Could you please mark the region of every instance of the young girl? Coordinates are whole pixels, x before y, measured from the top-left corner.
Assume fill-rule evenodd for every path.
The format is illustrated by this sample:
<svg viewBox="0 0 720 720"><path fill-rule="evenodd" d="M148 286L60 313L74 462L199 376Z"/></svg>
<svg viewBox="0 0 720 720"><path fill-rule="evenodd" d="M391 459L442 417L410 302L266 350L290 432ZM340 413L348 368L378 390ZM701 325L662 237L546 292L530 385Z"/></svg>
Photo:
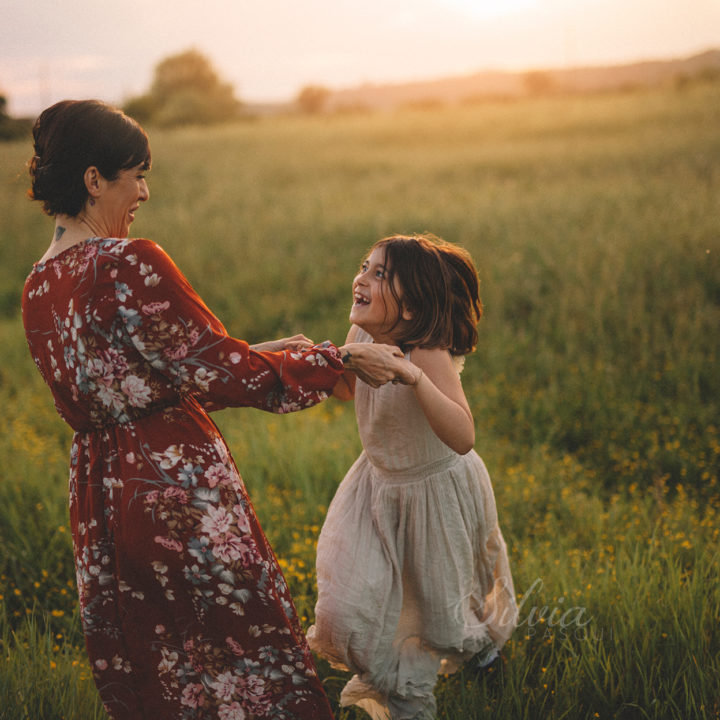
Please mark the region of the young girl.
<svg viewBox="0 0 720 720"><path fill-rule="evenodd" d="M364 450L345 477L332 502L319 539L317 554L318 599L315 624L307 634L311 647L337 667L355 672L341 694L341 704L358 704L375 719L427 719L435 717L434 687L438 672L450 672L472 657L480 666L492 661L517 624L517 609L505 544L500 530L490 480L481 458L473 451L474 423L459 376L463 356L474 350L481 311L477 273L469 255L460 248L429 236L393 236L375 243L354 280L348 341L387 343L399 346L408 358L403 377L376 390L346 372L334 391L342 400L355 396L357 420Z"/></svg>

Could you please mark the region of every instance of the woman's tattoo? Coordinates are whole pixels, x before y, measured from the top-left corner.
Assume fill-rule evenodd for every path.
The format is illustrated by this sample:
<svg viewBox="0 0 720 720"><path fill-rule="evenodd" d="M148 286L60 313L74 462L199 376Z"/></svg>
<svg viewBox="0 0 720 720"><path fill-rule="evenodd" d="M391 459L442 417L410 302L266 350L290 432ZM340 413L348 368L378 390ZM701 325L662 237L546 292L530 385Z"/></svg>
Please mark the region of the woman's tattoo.
<svg viewBox="0 0 720 720"><path fill-rule="evenodd" d="M66 230L63 226L58 226L55 231L54 242L59 242L62 236Z"/></svg>

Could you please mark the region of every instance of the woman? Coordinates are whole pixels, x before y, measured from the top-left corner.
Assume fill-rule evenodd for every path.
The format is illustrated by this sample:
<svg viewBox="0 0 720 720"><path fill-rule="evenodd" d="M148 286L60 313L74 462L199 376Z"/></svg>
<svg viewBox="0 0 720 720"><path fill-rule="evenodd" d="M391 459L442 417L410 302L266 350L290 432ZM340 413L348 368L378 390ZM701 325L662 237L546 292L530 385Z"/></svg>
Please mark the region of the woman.
<svg viewBox="0 0 720 720"><path fill-rule="evenodd" d="M63 101L45 110L35 123L30 193L56 221L52 244L30 273L23 292L23 319L31 354L55 398L56 409L75 431L71 452L70 511L82 622L93 673L105 707L114 720L216 718L331 718L330 712L284 579L256 517L225 442L206 412L228 406L250 406L281 413L307 408L328 396L344 368L354 370L375 386L396 378L402 360L393 347L368 345L314 346L302 335L254 347L229 336L169 258L151 240L127 240L136 210L150 197L145 178L151 159L147 135L133 119L98 101Z"/></svg>

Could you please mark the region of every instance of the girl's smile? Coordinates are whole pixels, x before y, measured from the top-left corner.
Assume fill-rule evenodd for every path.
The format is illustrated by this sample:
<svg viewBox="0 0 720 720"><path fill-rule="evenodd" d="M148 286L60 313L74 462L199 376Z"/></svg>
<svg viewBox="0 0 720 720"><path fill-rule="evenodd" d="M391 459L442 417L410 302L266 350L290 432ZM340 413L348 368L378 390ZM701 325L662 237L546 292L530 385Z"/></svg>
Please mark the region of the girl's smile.
<svg viewBox="0 0 720 720"><path fill-rule="evenodd" d="M400 319L400 309L388 283L384 252L383 248L375 248L363 263L359 272L353 281L353 302L349 320L371 334L376 342L393 343L392 332Z"/></svg>

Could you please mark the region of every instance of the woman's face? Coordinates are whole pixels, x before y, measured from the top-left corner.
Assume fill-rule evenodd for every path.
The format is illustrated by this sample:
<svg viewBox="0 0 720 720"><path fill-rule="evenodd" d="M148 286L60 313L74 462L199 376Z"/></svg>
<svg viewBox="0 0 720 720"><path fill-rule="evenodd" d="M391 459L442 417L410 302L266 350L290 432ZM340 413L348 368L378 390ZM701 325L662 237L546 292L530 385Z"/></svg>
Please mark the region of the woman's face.
<svg viewBox="0 0 720 720"><path fill-rule="evenodd" d="M149 192L145 176L147 169L146 164L142 163L132 168L121 170L115 180L109 181L98 206L102 221L106 228L110 237L124 238L128 236L130 226L135 218L135 214L141 203L146 201L149 197Z"/></svg>
<svg viewBox="0 0 720 720"><path fill-rule="evenodd" d="M387 271L384 248L376 246L364 261L359 272L353 281L353 303L349 318L351 323L356 324L370 334L376 342L394 343L391 334L400 316L400 309L391 291L387 276ZM401 297L401 292L396 293Z"/></svg>

